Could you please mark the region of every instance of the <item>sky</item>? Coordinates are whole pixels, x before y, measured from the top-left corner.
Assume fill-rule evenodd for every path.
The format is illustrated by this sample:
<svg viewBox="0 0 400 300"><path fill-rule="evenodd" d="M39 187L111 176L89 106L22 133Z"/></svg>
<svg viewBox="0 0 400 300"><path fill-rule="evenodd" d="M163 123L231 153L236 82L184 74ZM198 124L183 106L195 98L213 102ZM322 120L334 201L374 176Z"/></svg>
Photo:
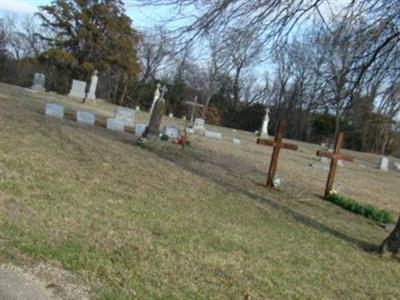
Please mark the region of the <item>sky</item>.
<svg viewBox="0 0 400 300"><path fill-rule="evenodd" d="M161 25L163 19L165 20L172 13L164 9L157 9L146 7L142 7L127 5L126 9L128 14L133 21L133 24L135 28L140 30L157 25ZM15 15L22 16L27 14L31 15L38 11L38 7L41 5L45 5L51 3L51 0L0 0L0 15Z"/></svg>

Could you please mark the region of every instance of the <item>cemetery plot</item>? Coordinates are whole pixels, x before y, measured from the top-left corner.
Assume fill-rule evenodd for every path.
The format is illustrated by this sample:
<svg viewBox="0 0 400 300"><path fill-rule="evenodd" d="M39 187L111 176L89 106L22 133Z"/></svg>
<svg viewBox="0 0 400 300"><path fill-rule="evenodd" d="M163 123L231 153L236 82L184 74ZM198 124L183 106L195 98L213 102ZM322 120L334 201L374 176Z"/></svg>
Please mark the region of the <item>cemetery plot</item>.
<svg viewBox="0 0 400 300"><path fill-rule="evenodd" d="M274 141L263 139L257 139L257 144L259 144L273 147L273 152L271 158L266 185L267 187L272 188L274 187L274 178L276 174L277 169L280 150L282 148L296 151L298 148L296 145L282 142L283 138L284 127L285 127L284 121L280 120L278 124L275 136Z"/></svg>
<svg viewBox="0 0 400 300"><path fill-rule="evenodd" d="M28 262L51 262L79 274L84 281L99 280L92 291L109 295L116 290L126 298L190 298L194 295L205 298L235 298L248 295L253 299L266 299L265 295L278 299L292 297L294 290L299 298L336 298L339 290L341 297L378 298L383 297L398 299L400 294L397 282L400 275L399 265L365 252L362 247L380 243L390 232L318 198L327 172L307 167L316 159L315 152L319 146L298 142L300 151L287 151L279 162L279 174L284 177L285 187L280 193L271 193L256 184L265 174L261 161L270 156L273 148L255 145L255 134L210 126L210 129L223 133L224 140L208 139L201 137L183 151L171 143L150 147L145 151L133 146L121 135L112 136L108 132L87 127L83 130L66 122L48 118L45 123L42 112L45 100L62 104L66 110L103 109L105 118L111 116L115 108L111 106L82 106L78 101L18 91L14 93L1 85L3 94L8 98L0 97L2 108L1 128L14 128L1 132L4 143L0 143L0 180L1 194L0 227L2 243L6 252L0 250L0 259L7 262L11 256L28 257ZM378 156L343 150L343 154L349 154L359 161L374 163L372 167L359 168L357 164L347 164L339 170L335 185L346 195L361 201L374 201L378 207L390 207L398 214L399 171L380 172L377 168ZM241 138L241 147L233 147L232 138ZM137 115L137 122L146 123L148 115ZM349 272L349 268L356 268L358 272ZM307 191L298 197L306 186ZM181 187L190 187L188 192ZM160 288L159 282L167 285Z"/></svg>

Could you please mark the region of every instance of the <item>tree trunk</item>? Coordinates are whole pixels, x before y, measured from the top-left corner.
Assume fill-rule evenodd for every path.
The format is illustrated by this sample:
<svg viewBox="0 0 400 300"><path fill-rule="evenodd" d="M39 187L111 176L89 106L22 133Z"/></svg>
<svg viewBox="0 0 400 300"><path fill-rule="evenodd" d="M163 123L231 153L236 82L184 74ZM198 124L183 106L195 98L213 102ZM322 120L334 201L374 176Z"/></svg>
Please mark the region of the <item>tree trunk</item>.
<svg viewBox="0 0 400 300"><path fill-rule="evenodd" d="M400 216L396 226L390 235L382 242L381 247L381 252L384 253L390 253L396 256L400 255Z"/></svg>

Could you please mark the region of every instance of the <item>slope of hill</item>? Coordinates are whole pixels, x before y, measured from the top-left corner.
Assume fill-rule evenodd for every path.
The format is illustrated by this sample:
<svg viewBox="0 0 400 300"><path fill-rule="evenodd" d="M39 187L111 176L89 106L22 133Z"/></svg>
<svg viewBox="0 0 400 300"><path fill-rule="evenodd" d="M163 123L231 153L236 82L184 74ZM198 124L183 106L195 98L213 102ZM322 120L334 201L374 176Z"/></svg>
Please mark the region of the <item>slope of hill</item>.
<svg viewBox="0 0 400 300"><path fill-rule="evenodd" d="M171 143L152 144L146 149L138 148L130 134L119 134L100 128L81 125L71 121L48 118L43 115L44 101L51 99L72 107L84 107L105 116L110 115L113 108L110 104L83 105L61 96L29 92L20 88L0 85L0 261L24 265L43 263L59 266L72 272L91 285L93 297L102 299L159 298L245 298L259 299L306 298L400 298L398 282L400 267L398 262L380 257L364 250L379 244L389 233L372 222L342 210L314 196L300 197L295 190L268 193L259 183L264 179L263 166L255 166L255 161L245 158L254 154L244 146L242 156L234 156L231 143L218 144L198 138L193 141L192 146L182 151ZM241 132L243 141L252 137Z"/></svg>

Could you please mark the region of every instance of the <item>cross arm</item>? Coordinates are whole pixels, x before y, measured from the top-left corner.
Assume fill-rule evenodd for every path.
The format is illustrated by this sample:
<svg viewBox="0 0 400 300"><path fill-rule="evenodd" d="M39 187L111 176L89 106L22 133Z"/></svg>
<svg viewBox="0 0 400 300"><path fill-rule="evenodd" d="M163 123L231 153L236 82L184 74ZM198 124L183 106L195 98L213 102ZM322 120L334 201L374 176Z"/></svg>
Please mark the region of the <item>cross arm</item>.
<svg viewBox="0 0 400 300"><path fill-rule="evenodd" d="M204 106L203 104L199 104L194 102L190 102L188 101L186 102L185 103L185 104L190 105L201 107L205 107Z"/></svg>
<svg viewBox="0 0 400 300"><path fill-rule="evenodd" d="M258 138L257 140L257 144L270 146L273 147L279 147L285 149L296 151L298 150L298 146L293 144L287 143L281 142L283 143L278 144L274 141L265 139L262 139Z"/></svg>

